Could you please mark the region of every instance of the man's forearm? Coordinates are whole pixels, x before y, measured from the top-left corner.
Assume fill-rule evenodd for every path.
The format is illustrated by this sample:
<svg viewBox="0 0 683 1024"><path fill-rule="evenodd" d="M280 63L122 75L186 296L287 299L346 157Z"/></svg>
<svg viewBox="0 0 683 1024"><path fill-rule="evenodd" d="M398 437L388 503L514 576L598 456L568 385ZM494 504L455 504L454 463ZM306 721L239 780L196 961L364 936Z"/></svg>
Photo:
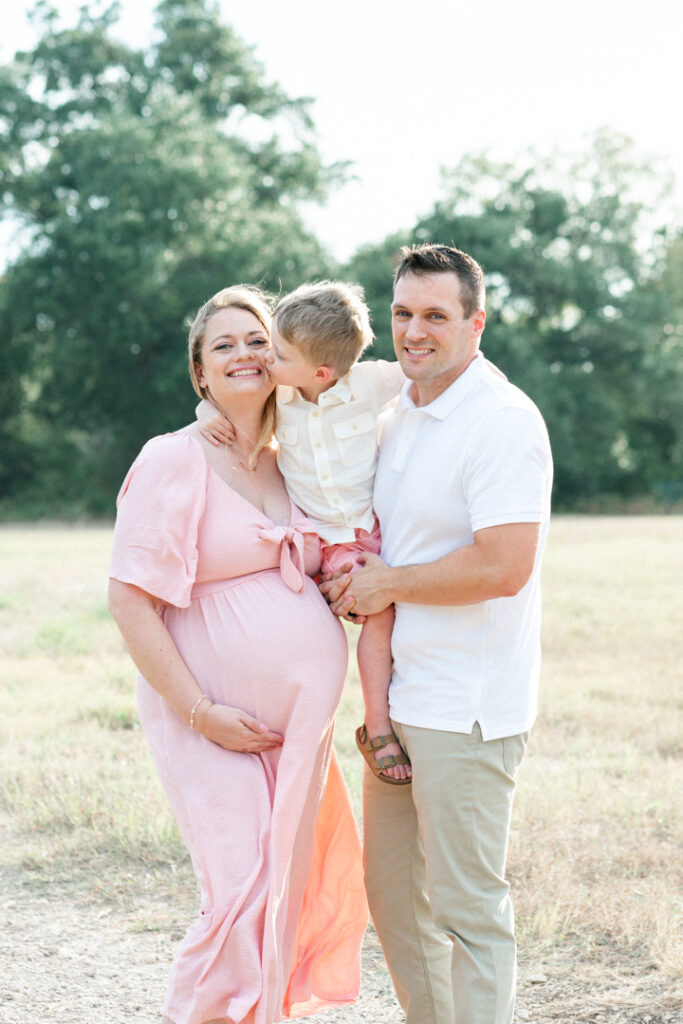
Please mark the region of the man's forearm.
<svg viewBox="0 0 683 1024"><path fill-rule="evenodd" d="M456 606L480 603L494 598L513 595L518 590L512 577L500 563L489 561L473 543L430 563L401 566L387 569L389 574L387 592L389 603L403 602L407 603Z"/></svg>
<svg viewBox="0 0 683 1024"><path fill-rule="evenodd" d="M458 606L474 604L500 597L514 596L526 584L533 570L539 534L539 524L521 522L477 531L473 542L428 563L389 567L378 559L369 559L367 568L358 570L351 578L346 597L355 599L353 611L361 615L373 614L392 603L408 603Z"/></svg>

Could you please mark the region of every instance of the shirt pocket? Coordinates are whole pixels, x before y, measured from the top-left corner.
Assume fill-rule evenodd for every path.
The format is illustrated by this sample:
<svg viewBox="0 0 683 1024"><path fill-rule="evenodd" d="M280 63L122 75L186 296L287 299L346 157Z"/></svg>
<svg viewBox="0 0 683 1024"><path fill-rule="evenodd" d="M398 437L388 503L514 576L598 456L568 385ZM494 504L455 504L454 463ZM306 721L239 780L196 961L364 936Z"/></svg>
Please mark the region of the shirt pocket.
<svg viewBox="0 0 683 1024"><path fill-rule="evenodd" d="M341 461L345 466L355 466L360 463L373 460L376 454L377 446L377 419L370 411L358 415L348 420L333 424L333 429Z"/></svg>
<svg viewBox="0 0 683 1024"><path fill-rule="evenodd" d="M287 425L283 424L276 427L275 435L278 443L287 447L296 445L298 438L298 428L293 425Z"/></svg>

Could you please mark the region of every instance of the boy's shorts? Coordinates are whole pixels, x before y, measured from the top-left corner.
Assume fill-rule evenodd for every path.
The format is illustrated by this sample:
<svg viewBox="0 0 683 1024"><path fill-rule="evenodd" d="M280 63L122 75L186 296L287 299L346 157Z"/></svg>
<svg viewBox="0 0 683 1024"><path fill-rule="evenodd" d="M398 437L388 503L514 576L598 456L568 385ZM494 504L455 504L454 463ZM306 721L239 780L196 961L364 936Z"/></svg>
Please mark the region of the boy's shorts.
<svg viewBox="0 0 683 1024"><path fill-rule="evenodd" d="M359 556L367 552L380 554L381 548L381 535L378 521L375 515L373 527L370 532L360 529L355 529L355 540L340 544L322 545L322 558L321 573L334 573L347 563L352 563L353 567L351 571L355 571L359 566Z"/></svg>

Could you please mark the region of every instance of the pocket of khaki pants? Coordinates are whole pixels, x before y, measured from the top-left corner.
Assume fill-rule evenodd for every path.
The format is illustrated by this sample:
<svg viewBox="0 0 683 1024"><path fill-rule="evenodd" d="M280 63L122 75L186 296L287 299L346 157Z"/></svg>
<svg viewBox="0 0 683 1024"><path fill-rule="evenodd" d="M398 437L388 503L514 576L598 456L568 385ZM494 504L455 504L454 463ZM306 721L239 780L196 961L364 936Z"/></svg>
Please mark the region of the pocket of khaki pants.
<svg viewBox="0 0 683 1024"><path fill-rule="evenodd" d="M525 733L503 738L503 762L506 773L513 779L515 779L525 751L529 733Z"/></svg>

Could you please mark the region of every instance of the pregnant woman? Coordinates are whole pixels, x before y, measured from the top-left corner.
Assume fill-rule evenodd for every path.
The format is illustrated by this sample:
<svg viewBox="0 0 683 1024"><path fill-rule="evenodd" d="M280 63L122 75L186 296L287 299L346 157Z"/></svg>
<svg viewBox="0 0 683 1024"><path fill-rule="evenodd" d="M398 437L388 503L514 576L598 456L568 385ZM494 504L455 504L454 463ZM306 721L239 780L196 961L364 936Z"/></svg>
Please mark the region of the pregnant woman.
<svg viewBox="0 0 683 1024"><path fill-rule="evenodd" d="M138 700L141 720L163 784L189 850L201 890L201 907L175 958L163 1011L165 1024L267 1024L353 1001L358 992L360 943L367 919L359 843L346 790L332 750L333 721L344 679L347 654L345 636L311 578L320 568L320 542L311 525L288 498L270 443L274 425L273 385L266 370L270 317L265 299L255 290L240 285L218 293L201 308L190 330L190 376L198 395L209 398L231 420L237 436L231 447L216 448L203 439L196 425L148 441L130 470L119 494L110 583L110 608L139 671Z"/></svg>

